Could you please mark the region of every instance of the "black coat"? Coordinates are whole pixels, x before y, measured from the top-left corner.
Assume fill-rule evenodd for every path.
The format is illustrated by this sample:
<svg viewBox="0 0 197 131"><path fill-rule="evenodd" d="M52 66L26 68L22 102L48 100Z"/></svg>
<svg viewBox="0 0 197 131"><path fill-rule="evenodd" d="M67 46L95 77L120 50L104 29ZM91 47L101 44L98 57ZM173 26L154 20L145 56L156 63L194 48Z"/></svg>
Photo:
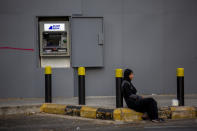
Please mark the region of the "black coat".
<svg viewBox="0 0 197 131"><path fill-rule="evenodd" d="M140 103L139 103L142 98L141 96L137 95L137 91L135 87L133 85L130 80L123 80L122 85L123 96L128 107L134 109L138 108Z"/></svg>
<svg viewBox="0 0 197 131"><path fill-rule="evenodd" d="M151 118L149 119L158 119L158 113L157 102L152 98L142 98L141 96L137 95L137 91L136 89L131 82L130 77L129 79L129 75L131 71L127 70L126 70L124 74L124 79L122 83L122 88L123 96L128 107L129 108L133 109L138 112L147 112L149 117Z"/></svg>

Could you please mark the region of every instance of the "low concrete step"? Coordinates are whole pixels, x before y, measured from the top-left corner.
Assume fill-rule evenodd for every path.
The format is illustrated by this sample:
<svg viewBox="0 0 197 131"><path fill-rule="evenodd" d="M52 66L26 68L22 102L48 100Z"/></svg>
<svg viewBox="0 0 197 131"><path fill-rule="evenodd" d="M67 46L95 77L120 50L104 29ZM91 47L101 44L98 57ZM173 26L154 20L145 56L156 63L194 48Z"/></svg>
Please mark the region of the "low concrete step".
<svg viewBox="0 0 197 131"><path fill-rule="evenodd" d="M92 107L88 106L72 105L53 104L49 103L46 103L41 106L40 111L42 112L56 114L61 114L66 115L77 116L81 117L97 119L110 120L120 121L129 122L139 121L142 120L143 113L137 112L131 109L127 108L112 108L110 109L106 108ZM177 119L192 118L196 118L197 116L197 109L196 107L192 107L184 106L182 107L163 107L159 109L159 116L160 118L169 119Z"/></svg>

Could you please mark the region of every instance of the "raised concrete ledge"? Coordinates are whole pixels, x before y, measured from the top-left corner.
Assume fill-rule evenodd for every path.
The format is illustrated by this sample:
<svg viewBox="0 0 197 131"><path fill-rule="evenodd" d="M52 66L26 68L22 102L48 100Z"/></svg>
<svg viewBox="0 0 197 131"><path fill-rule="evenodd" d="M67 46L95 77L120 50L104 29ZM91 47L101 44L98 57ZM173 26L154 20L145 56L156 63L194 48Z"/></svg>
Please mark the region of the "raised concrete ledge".
<svg viewBox="0 0 197 131"><path fill-rule="evenodd" d="M61 114L89 118L97 119L110 120L120 121L129 122L141 121L142 119L143 113L137 112L128 108L121 108L109 109L86 106L68 105L54 104L46 103L41 106L41 112L51 113L56 114ZM184 107L163 107L159 109L159 115L161 118L168 119L179 119L192 118L196 118L196 107L190 107L186 106Z"/></svg>
<svg viewBox="0 0 197 131"><path fill-rule="evenodd" d="M197 116L196 112L196 108L194 107L185 106L181 106L179 107L170 107L171 111L172 111L171 118L172 119L185 119L192 118L196 118L196 114Z"/></svg>
<svg viewBox="0 0 197 131"><path fill-rule="evenodd" d="M8 106L0 107L0 116L4 115L19 114L27 114L31 113L44 112L54 114L59 114L73 116L77 116L87 118L99 119L106 120L111 120L120 121L131 122L138 121L142 120L143 113L140 113L135 111L128 108L106 108L87 106L73 105L59 104L45 103L41 105L32 105L12 106ZM160 118L169 119L182 119L197 118L197 107L191 106L174 107L170 106L165 106L167 107L163 107L159 108L159 116Z"/></svg>

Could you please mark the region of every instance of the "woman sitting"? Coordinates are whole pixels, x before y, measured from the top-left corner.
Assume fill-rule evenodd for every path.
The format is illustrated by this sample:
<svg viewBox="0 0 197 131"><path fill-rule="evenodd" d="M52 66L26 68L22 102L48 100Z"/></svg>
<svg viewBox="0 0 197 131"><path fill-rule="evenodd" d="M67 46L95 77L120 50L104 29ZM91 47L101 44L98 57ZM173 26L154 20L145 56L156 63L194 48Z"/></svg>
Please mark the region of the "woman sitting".
<svg viewBox="0 0 197 131"><path fill-rule="evenodd" d="M152 98L143 98L143 97L136 94L137 92L136 88L135 88L131 82L134 76L133 71L130 69L126 69L124 72L124 78L122 84L123 96L125 100L128 107L138 112L147 113L149 117L152 122L159 122L164 121L163 119L159 119L158 117L158 113L157 102Z"/></svg>

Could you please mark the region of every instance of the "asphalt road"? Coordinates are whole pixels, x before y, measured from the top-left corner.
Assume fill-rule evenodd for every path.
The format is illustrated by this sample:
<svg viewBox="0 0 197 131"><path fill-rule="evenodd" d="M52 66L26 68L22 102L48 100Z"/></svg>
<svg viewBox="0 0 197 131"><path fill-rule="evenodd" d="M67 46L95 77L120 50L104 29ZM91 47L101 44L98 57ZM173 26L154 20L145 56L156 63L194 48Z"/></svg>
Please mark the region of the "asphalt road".
<svg viewBox="0 0 197 131"><path fill-rule="evenodd" d="M149 121L144 121L136 123L124 123L111 121L101 120L96 120L84 118L76 117L64 116L60 115L42 114L37 114L15 115L3 116L5 117L0 117L0 131L93 131L97 130L106 131L123 131L121 130L128 131L160 131L196 131L197 129L197 119L179 120L169 120L163 123L153 123Z"/></svg>

